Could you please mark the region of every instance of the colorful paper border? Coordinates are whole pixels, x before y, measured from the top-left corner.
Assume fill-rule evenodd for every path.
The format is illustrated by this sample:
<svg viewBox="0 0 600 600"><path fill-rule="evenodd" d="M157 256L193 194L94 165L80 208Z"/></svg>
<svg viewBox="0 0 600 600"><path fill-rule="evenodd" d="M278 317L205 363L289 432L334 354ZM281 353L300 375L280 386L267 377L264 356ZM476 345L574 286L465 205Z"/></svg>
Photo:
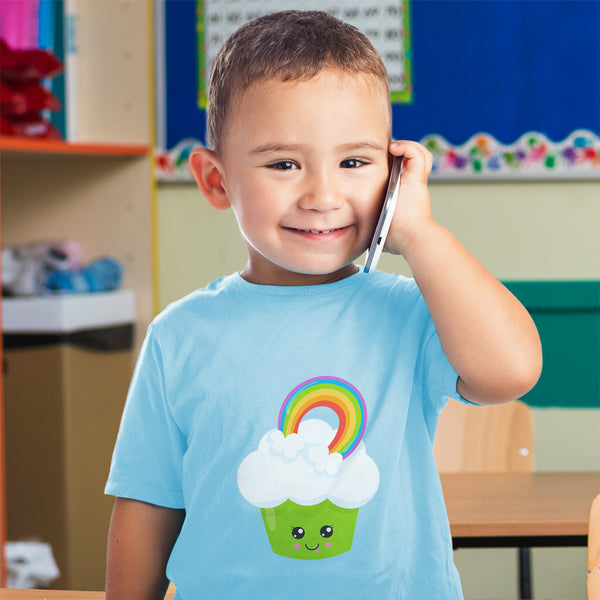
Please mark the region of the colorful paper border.
<svg viewBox="0 0 600 600"><path fill-rule="evenodd" d="M504 145L487 133L480 133L473 136L462 146L453 146L440 135L428 135L420 142L433 153L433 167L430 179L454 179L557 178L600 178L600 138L595 134L586 130L576 130L561 142L552 142L541 132L530 132L523 134L514 144Z"/></svg>

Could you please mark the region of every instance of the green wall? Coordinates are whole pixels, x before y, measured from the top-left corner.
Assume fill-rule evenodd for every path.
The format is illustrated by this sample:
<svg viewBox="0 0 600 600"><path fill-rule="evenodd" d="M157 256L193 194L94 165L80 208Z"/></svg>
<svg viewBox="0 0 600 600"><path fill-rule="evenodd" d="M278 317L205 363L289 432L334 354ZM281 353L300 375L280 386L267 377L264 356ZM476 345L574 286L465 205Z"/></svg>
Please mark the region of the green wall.
<svg viewBox="0 0 600 600"><path fill-rule="evenodd" d="M542 341L544 364L540 380L533 390L523 398L530 406L549 407L579 407L600 408L600 281L531 281L526 282L508 282L507 286L529 311L535 321Z"/></svg>

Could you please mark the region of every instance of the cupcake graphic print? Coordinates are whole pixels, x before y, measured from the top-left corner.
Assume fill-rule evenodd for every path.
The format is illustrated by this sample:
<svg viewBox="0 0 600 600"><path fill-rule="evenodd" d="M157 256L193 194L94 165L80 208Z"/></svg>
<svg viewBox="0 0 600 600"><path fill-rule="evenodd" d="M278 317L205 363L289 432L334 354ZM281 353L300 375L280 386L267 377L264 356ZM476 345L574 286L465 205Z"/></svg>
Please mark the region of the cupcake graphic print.
<svg viewBox="0 0 600 600"><path fill-rule="evenodd" d="M359 508L371 500L379 487L379 472L375 463L367 454L362 438L366 428L367 416L365 403L359 391L347 381L334 377L316 377L303 382L294 388L284 400L279 414L278 427L266 432L259 443L258 449L244 458L238 470L237 480L240 491L247 501L260 509L273 553L286 557L307 560L328 558L348 552L351 548ZM311 411L324 408L334 412L338 421L337 430L321 418L306 418Z"/></svg>

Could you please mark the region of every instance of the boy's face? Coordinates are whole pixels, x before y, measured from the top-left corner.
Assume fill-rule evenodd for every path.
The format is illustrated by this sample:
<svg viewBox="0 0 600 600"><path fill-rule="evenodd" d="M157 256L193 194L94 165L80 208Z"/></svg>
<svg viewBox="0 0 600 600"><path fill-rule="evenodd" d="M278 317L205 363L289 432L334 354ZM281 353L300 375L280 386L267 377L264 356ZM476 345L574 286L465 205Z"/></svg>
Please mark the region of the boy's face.
<svg viewBox="0 0 600 600"><path fill-rule="evenodd" d="M253 283L277 285L306 285L335 281L356 272L353 262L368 246L377 221L388 173L388 149L391 128L387 95L380 84L368 77L324 70L310 80L287 82L272 80L255 83L233 103L224 141L220 166L222 184L248 248L249 261L242 275Z"/></svg>

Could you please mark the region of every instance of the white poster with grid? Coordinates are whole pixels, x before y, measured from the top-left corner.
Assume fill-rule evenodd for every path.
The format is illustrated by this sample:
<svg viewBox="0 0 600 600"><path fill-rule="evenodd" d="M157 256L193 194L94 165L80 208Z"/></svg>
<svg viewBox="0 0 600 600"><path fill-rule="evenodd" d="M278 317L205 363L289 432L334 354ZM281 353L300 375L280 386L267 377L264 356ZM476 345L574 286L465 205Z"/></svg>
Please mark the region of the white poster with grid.
<svg viewBox="0 0 600 600"><path fill-rule="evenodd" d="M291 9L304 10L322 10L355 26L369 38L383 59L390 77L391 95L392 103L409 103L412 99L412 80L411 76L412 52L410 40L410 0L357 2L356 0L305 0L299 9L297 2L282 0L198 0L198 21L197 25L199 56L199 104L203 109L206 105L206 94L209 73L217 52L226 39L243 24L257 17L281 10Z"/></svg>

